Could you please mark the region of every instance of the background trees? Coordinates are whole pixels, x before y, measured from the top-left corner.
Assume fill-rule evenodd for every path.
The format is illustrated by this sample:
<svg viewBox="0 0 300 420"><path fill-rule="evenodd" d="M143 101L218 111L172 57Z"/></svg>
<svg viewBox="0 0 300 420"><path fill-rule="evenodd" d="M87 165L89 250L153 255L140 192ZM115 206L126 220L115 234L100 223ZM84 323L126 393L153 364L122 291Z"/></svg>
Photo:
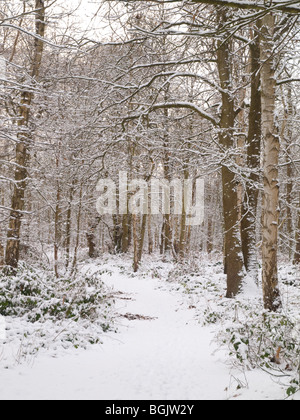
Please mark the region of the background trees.
<svg viewBox="0 0 300 420"><path fill-rule="evenodd" d="M284 257L299 263L299 183L298 92L297 56L298 42L298 6L275 4L272 13L262 4L232 3L233 8L223 7L222 1L205 1L156 3L146 2L117 2L103 5L92 22L99 22L103 35L87 29L92 20L72 21L72 9L64 27L54 18L62 13L57 4L38 0L33 4L4 2L0 20L2 68L7 68L0 81L1 116L0 139L1 234L0 263L15 268L23 252L51 264L57 277L64 269L74 270L81 255L95 257L104 252L132 252L134 271L138 268L144 252L157 252L182 262L194 252L223 252L228 298L239 292L247 273L258 283L260 260L262 256L263 286L266 308L272 310L279 308L277 261L279 250ZM204 178L206 182L205 206L206 216L203 226L189 226L189 214L132 214L98 215L96 211L97 183L100 178L111 178L117 182L120 169L128 174L129 181L138 178L147 182L157 178L186 180ZM117 32L105 27L104 14L110 24Z"/></svg>

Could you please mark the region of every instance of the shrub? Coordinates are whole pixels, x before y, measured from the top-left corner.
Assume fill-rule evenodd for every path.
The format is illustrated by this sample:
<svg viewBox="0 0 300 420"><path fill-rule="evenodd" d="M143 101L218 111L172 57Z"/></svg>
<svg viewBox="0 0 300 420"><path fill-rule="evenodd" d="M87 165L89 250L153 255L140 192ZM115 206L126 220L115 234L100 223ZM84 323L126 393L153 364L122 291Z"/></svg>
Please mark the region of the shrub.
<svg viewBox="0 0 300 420"><path fill-rule="evenodd" d="M289 383L287 387L287 395L290 396L300 390L300 385L299 381L300 369L299 323L282 313L270 313L266 312L260 313L257 311L247 309L247 320L242 323L238 321L226 326L225 331L220 333L218 339L229 346L230 355L235 357L240 365L249 369L259 367L278 377L284 378L289 377Z"/></svg>
<svg viewBox="0 0 300 420"><path fill-rule="evenodd" d="M0 316L22 317L31 323L49 320L55 321L66 319L70 319L77 321L80 319L84 319L101 324L105 330L109 329L108 325L111 321L109 318L111 312L110 308L113 302L111 295L101 279L99 272L92 275L78 274L76 278L63 278L57 279L50 271L38 269L23 263L19 267L16 273L12 275L2 273L0 276Z"/></svg>

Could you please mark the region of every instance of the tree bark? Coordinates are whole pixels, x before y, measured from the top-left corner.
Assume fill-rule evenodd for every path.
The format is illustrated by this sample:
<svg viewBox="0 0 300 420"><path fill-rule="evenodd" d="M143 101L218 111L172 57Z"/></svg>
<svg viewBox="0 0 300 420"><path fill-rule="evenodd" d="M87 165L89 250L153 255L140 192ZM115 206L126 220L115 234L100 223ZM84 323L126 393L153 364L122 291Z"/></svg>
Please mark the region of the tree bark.
<svg viewBox="0 0 300 420"><path fill-rule="evenodd" d="M89 225L88 231L86 234L87 241L88 247L88 252L89 258L95 259L97 256L96 242L95 231L99 224L101 219L100 217L96 217L91 224L90 222Z"/></svg>
<svg viewBox="0 0 300 420"><path fill-rule="evenodd" d="M245 267L249 274L258 282L258 267L256 245L256 223L257 207L259 194L259 190L257 186L260 181L260 176L259 172L260 168L261 146L261 101L260 78L260 40L258 35L254 33L254 38L253 42L250 46L251 68L251 99L249 115L249 126L246 144L247 148L247 166L251 171L248 182L246 184L245 194L243 202L241 228L242 226L242 248L244 259Z"/></svg>
<svg viewBox="0 0 300 420"><path fill-rule="evenodd" d="M72 216L72 205L75 186L75 182L73 181L71 186L70 189L69 194L68 207L66 217L66 232L65 245L66 261L65 266L66 264L66 268L68 268L70 263L70 257L71 237Z"/></svg>
<svg viewBox="0 0 300 420"><path fill-rule="evenodd" d="M80 231L81 219L82 209L83 189L83 185L80 186L79 199L78 207L77 220L77 228L75 246L73 259L72 268L72 273L76 270L77 264L78 253L80 242Z"/></svg>
<svg viewBox="0 0 300 420"><path fill-rule="evenodd" d="M225 271L227 275L227 297L231 298L235 296L239 293L245 273L241 242L241 235L240 214L238 202L238 183L233 172L227 166L223 165L222 170L223 202L224 234L224 243ZM232 58L230 54L230 41L218 41L218 48L217 61L222 93L222 110L220 126L219 142L225 150L229 150L234 147L234 141L233 134L235 119L235 106L233 97L230 93L232 89L231 83L232 77ZM226 22L227 12L223 10L220 13L221 22Z"/></svg>
<svg viewBox="0 0 300 420"><path fill-rule="evenodd" d="M129 244L129 226L130 218L128 214L124 214L122 217L122 253L126 253L128 252Z"/></svg>
<svg viewBox="0 0 300 420"><path fill-rule="evenodd" d="M297 220L297 225L295 238L296 240L296 248L294 258L294 264L300 264L300 210L298 211ZM299 202L298 202L300 205L300 193L299 196Z"/></svg>
<svg viewBox="0 0 300 420"><path fill-rule="evenodd" d="M148 216L148 252L150 256L153 252L153 242L152 225L152 217L150 213Z"/></svg>
<svg viewBox="0 0 300 420"><path fill-rule="evenodd" d="M54 270L56 278L59 278L58 265L59 253L59 249L61 241L61 210L60 206L61 198L61 191L60 182L58 179L57 184L57 189L56 200L55 213L54 224L55 222L54 235Z"/></svg>
<svg viewBox="0 0 300 420"><path fill-rule="evenodd" d="M0 242L0 269L3 268L4 264L4 248Z"/></svg>
<svg viewBox="0 0 300 420"><path fill-rule="evenodd" d="M143 214L142 216L142 220L140 234L138 252L138 265L139 265L142 259L143 252L144 246L145 235L146 231L148 216L147 214Z"/></svg>
<svg viewBox="0 0 300 420"><path fill-rule="evenodd" d="M138 253L139 248L138 241L138 231L137 233L138 227L138 217L136 214L132 214L132 219L133 239L134 252L133 265L133 269L135 273L138 271L139 264Z"/></svg>
<svg viewBox="0 0 300 420"><path fill-rule="evenodd" d="M33 95L32 91L26 91L21 94L20 104L18 111L18 131L17 135L18 141L16 148L15 160L16 166L14 177L15 184L11 204L11 210L9 220L9 225L7 235L6 254L5 259L6 265L15 269L18 265L20 254L20 236L22 221L22 217L25 207L25 194L28 182L28 175L29 151L32 140L29 125ZM36 10L35 15L36 35L38 36L34 41L34 48L33 59L31 67L30 75L33 81L37 79L41 65L44 44L42 40L45 34L45 6L43 0L35 0L35 7Z"/></svg>
<svg viewBox="0 0 300 420"><path fill-rule="evenodd" d="M280 294L278 284L278 235L279 213L279 161L280 143L275 124L275 99L276 91L275 66L273 52L274 45L275 17L271 12L262 19L261 38L261 59L262 63L261 76L262 104L262 130L264 145L263 177L264 183L263 206L262 247L262 273L264 304L266 310L273 311L277 311L281 306Z"/></svg>
<svg viewBox="0 0 300 420"><path fill-rule="evenodd" d="M294 248L293 239L293 217L292 213L293 197L293 188L294 184L293 177L294 168L288 152L286 156L287 162L287 174L286 197L286 204L287 202L286 211L286 223L287 235L290 239L288 243L289 250L289 254L291 259L293 258L293 252ZM293 121L292 123L293 117L292 88L289 85L288 87L287 100L288 101L287 108L287 124L286 147L288 148L293 141Z"/></svg>
<svg viewBox="0 0 300 420"><path fill-rule="evenodd" d="M179 243L178 250L179 258L182 259L184 258L186 250L186 246L187 230L187 216L185 207L184 202L184 197L183 195L182 202L182 214L180 220L180 226ZM189 175L189 171L185 164L184 173L184 179L188 181Z"/></svg>
<svg viewBox="0 0 300 420"><path fill-rule="evenodd" d="M113 237L114 253L116 254L120 254L122 251L122 239L123 235L122 224L123 217L122 219L120 215L115 214L114 216L113 214L113 222L114 228L113 233Z"/></svg>
<svg viewBox="0 0 300 420"><path fill-rule="evenodd" d="M169 116L168 108L164 110L165 122L165 132L163 142L163 152L164 156L163 161L164 175L164 179L169 182L171 181L170 170L170 154L169 149L170 145L168 120ZM163 214L164 221L163 226L164 226L163 233L163 253L167 253L171 250L172 246L172 236L171 219L170 214ZM166 103L168 99L168 88L166 88L165 98Z"/></svg>

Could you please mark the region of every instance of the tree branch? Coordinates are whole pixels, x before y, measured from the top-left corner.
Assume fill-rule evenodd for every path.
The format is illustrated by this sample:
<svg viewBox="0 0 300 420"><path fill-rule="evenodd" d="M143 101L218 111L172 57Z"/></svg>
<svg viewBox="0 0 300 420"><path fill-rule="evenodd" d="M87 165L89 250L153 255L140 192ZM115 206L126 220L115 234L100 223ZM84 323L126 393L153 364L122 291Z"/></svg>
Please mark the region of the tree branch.
<svg viewBox="0 0 300 420"><path fill-rule="evenodd" d="M300 14L300 1L298 0L285 1L271 0L268 2L259 0L255 2L244 0L190 0L191 3L200 4L204 4L225 7L240 9L245 10L254 10L263 11L278 10L286 13L295 14ZM179 3L180 0L148 0L149 2L156 3ZM142 1L145 2L145 0L118 0L125 3L130 3ZM115 0L107 0L110 2ZM297 3L299 6L297 7Z"/></svg>

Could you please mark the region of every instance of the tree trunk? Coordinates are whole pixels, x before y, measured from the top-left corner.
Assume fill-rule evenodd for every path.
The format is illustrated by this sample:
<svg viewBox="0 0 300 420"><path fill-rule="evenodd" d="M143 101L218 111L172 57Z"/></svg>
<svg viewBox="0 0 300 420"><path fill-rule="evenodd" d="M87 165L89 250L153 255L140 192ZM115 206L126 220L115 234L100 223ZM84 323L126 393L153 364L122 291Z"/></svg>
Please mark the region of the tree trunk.
<svg viewBox="0 0 300 420"><path fill-rule="evenodd" d="M25 207L25 193L27 185L27 181L28 175L27 168L29 157L30 134L27 127L29 119L29 110L32 99L32 93L23 93L19 110L19 118L18 143L16 146L16 154L15 158L16 166L14 177L15 182L11 204L11 210L9 218L9 225L7 235L6 254L5 259L6 265L16 269L19 261L20 245L20 233L22 221L22 213Z"/></svg>
<svg viewBox="0 0 300 420"><path fill-rule="evenodd" d="M11 210L9 220L9 224L7 236L6 253L5 259L6 265L16 269L19 261L20 245L20 234L22 222L22 216L25 206L25 196L28 180L29 149L31 144L31 135L29 127L30 110L33 98L33 91L26 91L21 93L21 98L18 113L18 131L17 135L18 141L16 148L14 181L15 181L13 194L11 202ZM35 18L36 30L36 35L39 37L34 39L34 49L33 58L30 75L34 82L38 77L41 64L44 44L41 39L45 34L45 8L43 0L36 0L35 3L36 14Z"/></svg>
<svg viewBox="0 0 300 420"><path fill-rule="evenodd" d="M254 35L254 42L250 45L251 63L251 101L249 115L249 126L247 140L247 166L251 171L246 187L243 203L241 228L242 226L242 248L246 270L258 282L258 266L256 246L256 221L259 192L258 185L260 178L259 172L260 168L261 144L261 101L260 78L260 40L258 35Z"/></svg>
<svg viewBox="0 0 300 420"><path fill-rule="evenodd" d="M130 219L128 214L124 214L122 217L122 253L126 253L128 252L129 244L129 223Z"/></svg>
<svg viewBox="0 0 300 420"><path fill-rule="evenodd" d="M138 235L137 231L138 227L138 217L136 214L132 214L132 220L133 238L134 253L133 264L133 269L135 273L138 271L139 264L138 255L138 248L139 250L138 241Z"/></svg>
<svg viewBox="0 0 300 420"><path fill-rule="evenodd" d="M89 258L95 259L97 256L95 232L95 231L100 222L100 217L97 217L93 222L89 224L88 232L86 234L87 241L88 247L88 252Z"/></svg>
<svg viewBox="0 0 300 420"><path fill-rule="evenodd" d="M142 257L144 245L145 236L147 224L148 215L147 214L143 214L142 217L142 223L141 227L139 244L138 251L138 265L139 265L142 259Z"/></svg>
<svg viewBox="0 0 300 420"><path fill-rule="evenodd" d="M224 242L225 266L225 270L227 277L227 297L232 298L238 294L242 285L242 281L244 277L244 267L241 246L240 221L239 216L238 198L237 189L237 183L234 175L227 167L223 167L222 170L223 198L223 210L225 235Z"/></svg>
<svg viewBox="0 0 300 420"><path fill-rule="evenodd" d="M66 218L66 234L65 243L66 263L66 268L68 268L70 263L70 257L71 237L72 216L72 205L74 192L75 184L73 182L70 188L68 206Z"/></svg>
<svg viewBox="0 0 300 420"><path fill-rule="evenodd" d="M262 62L261 77L262 103L262 130L264 145L264 156L263 171L264 187L263 202L262 251L262 272L264 304L266 310L273 311L277 311L281 306L280 294L278 284L278 234L279 212L279 161L280 143L275 124L275 96L276 92L275 65L273 56L275 23L275 17L271 12L262 19L261 38L261 58Z"/></svg>
<svg viewBox="0 0 300 420"><path fill-rule="evenodd" d="M169 214L165 214L167 215L164 215L165 220L164 227L164 234L163 232L164 238L164 253L166 253L169 251L170 251L172 244L172 236L171 221L171 217Z"/></svg>
<svg viewBox="0 0 300 420"><path fill-rule="evenodd" d="M148 216L148 252L150 256L153 252L153 242L152 225L152 217L150 213Z"/></svg>
<svg viewBox="0 0 300 420"><path fill-rule="evenodd" d="M169 152L170 144L170 137L168 120L169 116L169 110L165 108L164 113L165 120L164 124L164 128L165 132L163 140L163 148L164 158L163 163L164 175L164 179L169 182L171 181L170 168L170 150ZM172 237L171 218L170 214L164 214L163 216L164 220L163 224L164 228L162 233L163 235L163 253L167 253L171 250L172 246ZM167 85L164 95L165 102L169 101L168 100L169 94L168 89L169 91L169 85Z"/></svg>
<svg viewBox="0 0 300 420"><path fill-rule="evenodd" d="M183 260L186 250L187 228L187 216L185 207L184 202L184 196L183 194L182 201L182 214L180 220L180 225L179 244L178 248L179 258ZM184 179L188 181L189 175L189 171L186 167L186 165L185 164L184 175Z"/></svg>
<svg viewBox="0 0 300 420"><path fill-rule="evenodd" d="M227 297L231 298L235 296L239 293L244 275L244 264L241 245L241 235L240 214L238 202L238 183L233 172L225 164L222 169L223 203L224 233L224 245L225 269L227 276ZM219 139L220 143L225 150L229 150L234 147L234 141L233 134L235 119L235 110L233 97L230 93L232 89L231 83L232 77L232 58L230 54L230 41L219 41L217 59L219 74L222 90L222 110ZM226 22L227 14L224 10L219 12L222 22Z"/></svg>
<svg viewBox="0 0 300 420"><path fill-rule="evenodd" d="M297 221L296 233L295 237L296 241L296 248L294 258L294 264L300 264L300 210L298 210ZM299 195L299 205L300 203L300 193ZM299 206L298 207L299 209Z"/></svg>
<svg viewBox="0 0 300 420"><path fill-rule="evenodd" d="M135 258L134 267L137 271L142 259L143 251L144 247L145 237L147 226L147 221L149 227L149 221L148 212L149 214L148 202L144 204L144 210L142 216L141 214L142 223L141 221L141 226L138 237L138 247L136 251L135 249L135 254L137 251L137 255L135 255ZM145 181L148 182L151 178L151 174L150 176L146 177Z"/></svg>
<svg viewBox="0 0 300 420"><path fill-rule="evenodd" d="M113 216L113 222L114 228L113 233L113 237L114 253L116 254L120 254L122 251L122 240L123 234L122 227L122 223L123 217L121 220L121 216L120 216L116 214L114 215Z"/></svg>
<svg viewBox="0 0 300 420"><path fill-rule="evenodd" d="M80 242L80 229L81 221L82 207L83 189L83 185L81 185L79 195L79 200L77 218L77 228L75 246L73 259L72 268L72 273L76 270L77 264L78 253Z"/></svg>
<svg viewBox="0 0 300 420"><path fill-rule="evenodd" d="M4 264L4 248L0 242L0 269L3 268Z"/></svg>
<svg viewBox="0 0 300 420"><path fill-rule="evenodd" d="M293 239L293 217L292 213L293 197L293 187L294 183L293 178L294 166L292 162L288 153L286 156L287 162L287 174L286 197L286 223L287 235L289 239L288 245L289 249L289 253L291 260L293 257L293 252L294 248ZM293 141L293 114L292 91L291 86L288 86L288 93L287 98L288 102L287 107L287 125L286 146L288 150L289 146Z"/></svg>
<svg viewBox="0 0 300 420"><path fill-rule="evenodd" d="M55 225L54 232L55 230L54 239L54 270L56 278L60 277L59 276L58 270L59 248L61 240L61 210L60 206L61 196L61 191L59 181L58 179L57 184L56 206L55 209Z"/></svg>

